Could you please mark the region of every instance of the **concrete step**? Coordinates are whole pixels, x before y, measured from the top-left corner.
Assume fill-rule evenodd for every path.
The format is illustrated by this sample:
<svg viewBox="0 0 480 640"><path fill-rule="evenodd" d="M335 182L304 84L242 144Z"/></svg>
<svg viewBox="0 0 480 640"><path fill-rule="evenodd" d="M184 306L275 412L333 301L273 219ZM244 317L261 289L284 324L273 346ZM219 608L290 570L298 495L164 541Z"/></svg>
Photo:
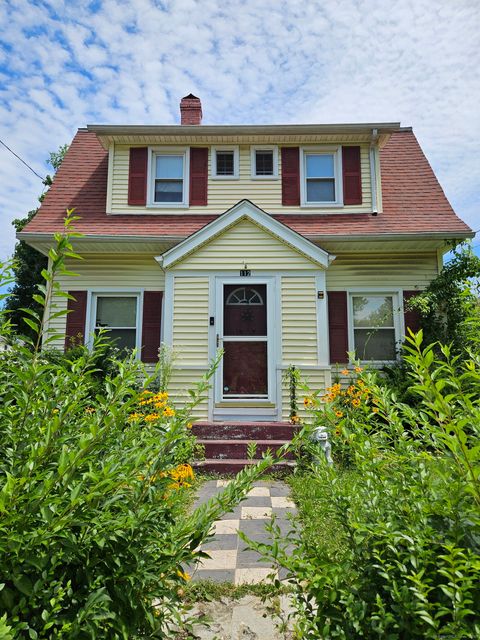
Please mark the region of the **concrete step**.
<svg viewBox="0 0 480 640"><path fill-rule="evenodd" d="M236 439L221 439L217 440L203 439L198 439L197 442L205 447L205 457L212 459L246 459L249 445L252 441ZM289 441L283 440L255 440L256 447L255 458L260 458L262 454L269 449L274 452ZM291 458L292 454L288 453L287 457Z"/></svg>
<svg viewBox="0 0 480 640"><path fill-rule="evenodd" d="M270 440L291 440L300 427L287 422L230 422L197 422L192 426L192 431L200 440L231 440L236 439L249 441Z"/></svg>
<svg viewBox="0 0 480 640"><path fill-rule="evenodd" d="M198 471L222 474L235 474L242 470L245 467L254 464L259 461L244 459L206 459L206 460L195 462L192 466ZM274 464L268 471L291 471L295 466L295 461L286 461L285 462Z"/></svg>

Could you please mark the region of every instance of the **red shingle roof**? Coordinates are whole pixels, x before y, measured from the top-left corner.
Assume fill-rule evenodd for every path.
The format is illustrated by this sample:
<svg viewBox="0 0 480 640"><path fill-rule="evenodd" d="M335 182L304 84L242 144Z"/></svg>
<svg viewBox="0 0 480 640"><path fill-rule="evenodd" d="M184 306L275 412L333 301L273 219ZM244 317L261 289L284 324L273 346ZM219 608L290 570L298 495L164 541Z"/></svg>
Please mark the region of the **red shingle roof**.
<svg viewBox="0 0 480 640"><path fill-rule="evenodd" d="M410 130L394 132L380 154L383 203L383 212L376 217L369 214L343 214L275 215L277 219L301 234L312 236L360 235L373 236L394 234L441 233L449 234L456 233L461 237L471 232L470 228L456 216L433 172L414 135ZM76 230L87 235L131 236L188 236L215 218L216 214L202 215L106 215L106 200L108 156L94 133L83 130L78 130L50 189L36 216L22 231L29 233L49 233L61 231L66 209L74 207L81 218L75 225Z"/></svg>

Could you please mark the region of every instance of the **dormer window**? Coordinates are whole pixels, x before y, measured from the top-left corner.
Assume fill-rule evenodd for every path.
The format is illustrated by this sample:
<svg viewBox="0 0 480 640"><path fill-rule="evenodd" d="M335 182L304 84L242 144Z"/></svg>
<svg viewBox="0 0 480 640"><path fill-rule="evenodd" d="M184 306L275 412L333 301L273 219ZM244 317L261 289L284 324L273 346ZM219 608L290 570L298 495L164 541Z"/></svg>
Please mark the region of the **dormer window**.
<svg viewBox="0 0 480 640"><path fill-rule="evenodd" d="M274 179L278 178L278 147L274 146L253 146L251 149L251 175L253 179Z"/></svg>
<svg viewBox="0 0 480 640"><path fill-rule="evenodd" d="M187 148L154 148L150 150L150 159L149 202L150 206L167 207L183 207L188 205L188 176L189 166Z"/></svg>
<svg viewBox="0 0 480 640"><path fill-rule="evenodd" d="M305 147L301 151L301 160L300 164L301 174L301 206L341 206L343 202L342 184L341 177L342 173L340 148Z"/></svg>
<svg viewBox="0 0 480 640"><path fill-rule="evenodd" d="M219 179L237 179L239 176L239 151L238 146L216 146L212 148L212 178Z"/></svg>

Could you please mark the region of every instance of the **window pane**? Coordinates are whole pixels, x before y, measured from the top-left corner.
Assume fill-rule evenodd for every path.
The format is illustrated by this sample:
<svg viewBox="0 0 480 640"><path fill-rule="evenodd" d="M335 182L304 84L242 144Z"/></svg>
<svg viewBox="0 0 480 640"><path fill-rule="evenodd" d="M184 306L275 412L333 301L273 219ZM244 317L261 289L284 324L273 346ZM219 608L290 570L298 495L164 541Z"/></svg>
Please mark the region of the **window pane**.
<svg viewBox="0 0 480 640"><path fill-rule="evenodd" d="M395 333L394 329L354 329L354 336L356 356L362 360L376 360L381 361L390 360L394 360L396 356L395 343Z"/></svg>
<svg viewBox="0 0 480 640"><path fill-rule="evenodd" d="M174 178L183 178L183 156L163 155L158 155L156 158L156 177L165 179Z"/></svg>
<svg viewBox="0 0 480 640"><path fill-rule="evenodd" d="M324 179L320 180L312 179L307 179L307 202L335 202L335 184L334 180Z"/></svg>
<svg viewBox="0 0 480 640"><path fill-rule="evenodd" d="M273 176L273 151L256 151L256 171L255 175L260 176Z"/></svg>
<svg viewBox="0 0 480 640"><path fill-rule="evenodd" d="M234 175L234 151L216 151L216 167L217 175Z"/></svg>
<svg viewBox="0 0 480 640"><path fill-rule="evenodd" d="M393 327L393 300L391 296L353 296L353 303L354 327Z"/></svg>
<svg viewBox="0 0 480 640"><path fill-rule="evenodd" d="M122 351L131 350L136 347L136 329L113 329L108 331L108 337L114 341L114 346Z"/></svg>
<svg viewBox="0 0 480 640"><path fill-rule="evenodd" d="M155 180L155 191L154 202L183 202L183 180Z"/></svg>
<svg viewBox="0 0 480 640"><path fill-rule="evenodd" d="M96 327L136 327L136 315L137 299L134 297L97 297L97 306Z"/></svg>
<svg viewBox="0 0 480 640"><path fill-rule="evenodd" d="M321 154L317 155L311 154L306 155L306 173L307 177L325 177L327 178L334 177L334 156L330 154Z"/></svg>

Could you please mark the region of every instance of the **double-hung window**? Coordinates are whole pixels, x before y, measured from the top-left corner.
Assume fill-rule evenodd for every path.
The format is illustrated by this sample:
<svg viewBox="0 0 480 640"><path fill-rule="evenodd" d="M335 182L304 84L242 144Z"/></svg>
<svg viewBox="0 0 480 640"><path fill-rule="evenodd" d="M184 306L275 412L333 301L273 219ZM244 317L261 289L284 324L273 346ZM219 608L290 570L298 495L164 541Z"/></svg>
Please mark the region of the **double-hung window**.
<svg viewBox="0 0 480 640"><path fill-rule="evenodd" d="M397 348L399 335L398 324L398 294L370 293L353 293L351 297L351 325L350 330L356 357L363 361L393 361L397 356Z"/></svg>
<svg viewBox="0 0 480 640"><path fill-rule="evenodd" d="M343 201L343 194L341 176L341 149L337 148L303 148L301 155L301 205L306 206L340 206Z"/></svg>
<svg viewBox="0 0 480 640"><path fill-rule="evenodd" d="M92 320L93 330L96 334L102 329L106 331L107 335L114 343L117 348L124 352L132 350L139 347L140 338L139 333L139 302L140 294L129 294L125 293L111 294L96 293L92 295Z"/></svg>
<svg viewBox="0 0 480 640"><path fill-rule="evenodd" d="M239 150L238 146L214 146L212 149L212 178L219 179L237 179L239 176Z"/></svg>
<svg viewBox="0 0 480 640"><path fill-rule="evenodd" d="M274 179L278 177L278 147L260 146L251 146L251 160L252 178L257 179Z"/></svg>
<svg viewBox="0 0 480 640"><path fill-rule="evenodd" d="M176 149L151 149L150 170L150 176L149 197L151 206L166 207L183 207L188 205L188 173L189 167L187 150L183 148Z"/></svg>

